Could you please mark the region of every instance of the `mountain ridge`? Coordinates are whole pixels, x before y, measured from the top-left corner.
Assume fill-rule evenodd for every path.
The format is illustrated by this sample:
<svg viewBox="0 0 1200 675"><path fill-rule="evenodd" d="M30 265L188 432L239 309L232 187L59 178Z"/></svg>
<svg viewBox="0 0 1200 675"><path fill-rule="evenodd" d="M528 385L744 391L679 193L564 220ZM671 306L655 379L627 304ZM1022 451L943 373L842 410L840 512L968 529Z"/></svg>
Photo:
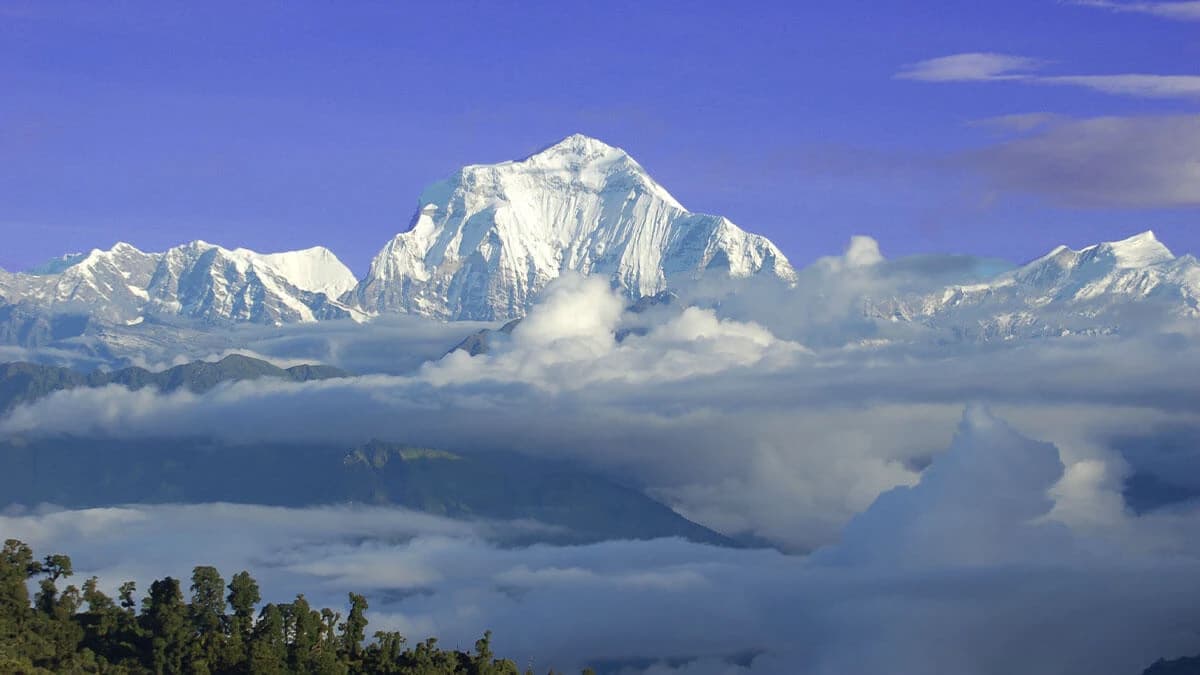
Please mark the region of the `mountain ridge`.
<svg viewBox="0 0 1200 675"><path fill-rule="evenodd" d="M28 403L62 390L120 385L132 390L151 388L163 394L183 389L196 393L208 391L222 383L257 379L266 377L296 382L347 377L348 373L329 366L306 364L282 368L265 361L238 354L231 354L217 361L195 361L156 372L136 366L112 371L100 370L84 373L69 368L24 362L0 363L0 415L21 404Z"/></svg>
<svg viewBox="0 0 1200 675"><path fill-rule="evenodd" d="M1175 256L1149 229L1121 240L1098 243L1075 250L1062 244L1044 255L982 283L948 286L934 293L868 302L864 310L867 316L879 319L919 323L950 330L961 338L985 341L1035 337L1119 333L1131 322L1123 320L1125 314L1132 314L1148 302L1161 299L1167 312L1179 318L1200 319L1200 264L1192 255Z"/></svg>
<svg viewBox="0 0 1200 675"><path fill-rule="evenodd" d="M0 341L34 347L110 327L127 330L142 323L177 325L179 320L215 325L249 323L277 326L333 319L364 321L381 314L405 313L443 320L474 319L499 322L522 318L544 286L565 272L604 277L631 300L651 297L712 274L725 278L765 277L798 284L798 273L769 239L742 230L724 217L691 213L624 150L576 133L524 158L491 164L470 164L424 189L410 225L391 239L374 258L369 271L359 280L327 247L267 254L195 241L152 254L120 241L110 249L63 255L25 273L0 272ZM1173 316L1200 317L1200 266L1192 256L1176 256L1149 230L1127 238L1073 249L1062 245L1023 265L975 283L926 286L922 291L896 290L864 302L863 315L867 320L924 324L962 339L987 340L1120 331L1128 308L1163 300Z"/></svg>
<svg viewBox="0 0 1200 675"><path fill-rule="evenodd" d="M0 271L0 296L8 304L23 303L58 312L80 310L114 324L134 325L151 316L178 316L212 323L241 322L276 324L310 321L326 318L357 318L361 313L336 301L358 283L351 271L327 248L319 247L264 255L244 248L228 249L198 239L158 253L147 253L121 241L108 250L94 249L85 254L69 254L25 273Z"/></svg>

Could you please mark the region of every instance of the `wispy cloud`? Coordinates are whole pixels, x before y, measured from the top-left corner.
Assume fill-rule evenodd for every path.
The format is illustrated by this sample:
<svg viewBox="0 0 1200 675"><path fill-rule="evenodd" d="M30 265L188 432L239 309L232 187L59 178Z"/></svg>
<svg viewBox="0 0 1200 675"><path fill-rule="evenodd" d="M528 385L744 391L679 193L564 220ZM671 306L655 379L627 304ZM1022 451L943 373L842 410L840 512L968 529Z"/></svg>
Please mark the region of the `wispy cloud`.
<svg viewBox="0 0 1200 675"><path fill-rule="evenodd" d="M1028 132L1062 119L1061 115L1045 112L1034 112L1032 113L1021 113L1005 115L976 120L969 122L968 126L1006 132Z"/></svg>
<svg viewBox="0 0 1200 675"><path fill-rule="evenodd" d="M996 53L982 53L964 53L940 57L918 62L907 66L896 75L897 78L933 82L964 82L1024 79L1030 76L1021 72L1039 69L1043 63L1032 58Z"/></svg>
<svg viewBox="0 0 1200 675"><path fill-rule="evenodd" d="M1034 72L1043 68L1046 62L1028 57L987 52L955 54L922 61L906 66L896 74L896 78L928 82L981 82L1014 81L1030 84L1082 87L1103 93L1148 98L1200 98L1200 75L1166 75L1142 73L1091 75L1040 75Z"/></svg>
<svg viewBox="0 0 1200 675"><path fill-rule="evenodd" d="M1104 117L1085 119L1059 119L1035 128L1032 134L995 145L969 155L968 164L982 173L1000 189L1039 194L1071 206L1090 207L1186 207L1200 205L1200 116L1147 116L1143 117Z"/></svg>
<svg viewBox="0 0 1200 675"><path fill-rule="evenodd" d="M1183 75L1128 74L1114 75L1063 76L1033 78L1034 82L1042 84L1079 86L1106 93L1147 98L1183 98L1200 97L1200 76Z"/></svg>
<svg viewBox="0 0 1200 675"><path fill-rule="evenodd" d="M1112 0L1069 0L1069 4L1081 6L1098 8L1121 13L1137 13L1150 15L1168 19L1187 21L1200 21L1200 0L1194 0L1170 2L1119 2Z"/></svg>

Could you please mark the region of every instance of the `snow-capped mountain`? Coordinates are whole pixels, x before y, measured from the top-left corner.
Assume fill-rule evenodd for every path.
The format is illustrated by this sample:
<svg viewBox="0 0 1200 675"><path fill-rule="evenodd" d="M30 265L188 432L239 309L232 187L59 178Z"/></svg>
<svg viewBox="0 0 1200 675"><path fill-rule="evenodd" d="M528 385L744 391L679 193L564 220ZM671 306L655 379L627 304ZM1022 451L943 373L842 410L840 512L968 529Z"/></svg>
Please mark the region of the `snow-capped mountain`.
<svg viewBox="0 0 1200 675"><path fill-rule="evenodd" d="M524 160L466 167L424 191L410 229L394 237L373 260L368 275L360 281L325 247L268 255L196 241L159 253L147 253L123 242L106 251L64 255L26 273L0 272L0 342L39 345L118 329L127 343L153 332L143 321L169 332L181 325L173 317L213 324L247 322L274 325L395 312L445 319L507 320L523 316L545 284L568 271L604 277L634 300L685 286L684 282L706 275L731 278L768 277L809 288L810 283L838 284L840 266L819 262L800 276L767 238L747 233L723 217L690 213L622 150L576 134ZM1149 324L1152 317L1200 319L1200 263L1191 256L1176 257L1150 231L1130 238L1075 250L1062 246L1025 265L996 274L996 266L957 276L930 276L913 270L947 267L884 262L875 248L850 271L858 275L846 288L818 287L818 303L850 301L856 330L869 336L888 323L907 339L934 339L983 340L1124 332Z"/></svg>
<svg viewBox="0 0 1200 675"><path fill-rule="evenodd" d="M662 292L673 282L713 273L739 278L761 273L792 281L796 274L782 253L767 238L747 233L724 217L690 213L624 151L583 135L574 135L524 160L469 166L424 191L411 227L397 236L373 259L369 273L354 292L359 306L370 312L400 311L447 319L504 319L522 316L546 283L567 271L608 277L633 298Z"/></svg>
<svg viewBox="0 0 1200 675"><path fill-rule="evenodd" d="M64 256L25 274L0 272L0 296L4 303L45 310L79 312L107 322L131 325L151 316L177 316L211 322L242 321L271 324L355 316L359 313L336 300L356 286L355 275L326 248L263 255L246 249L230 250L198 240L160 253L145 253L126 243L119 243L109 250Z"/></svg>
<svg viewBox="0 0 1200 675"><path fill-rule="evenodd" d="M1137 316L1154 311L1181 318L1200 318L1200 263L1190 255L1177 257L1149 231L1120 241L1100 243L1076 251L1062 245L1034 261L979 284L948 287L939 292L914 298L888 298L868 303L868 315L894 321L915 321L950 330L962 338L990 340L1089 333L1111 333L1134 327Z"/></svg>

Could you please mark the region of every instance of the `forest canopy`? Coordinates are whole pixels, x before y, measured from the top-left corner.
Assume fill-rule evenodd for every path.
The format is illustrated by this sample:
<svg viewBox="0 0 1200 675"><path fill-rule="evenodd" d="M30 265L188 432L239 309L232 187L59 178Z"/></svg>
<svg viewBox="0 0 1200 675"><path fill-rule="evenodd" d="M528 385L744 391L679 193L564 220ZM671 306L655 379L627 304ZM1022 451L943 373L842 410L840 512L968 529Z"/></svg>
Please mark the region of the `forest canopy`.
<svg viewBox="0 0 1200 675"><path fill-rule="evenodd" d="M434 637L412 645L398 632L375 631L368 641L367 598L350 592L346 616L329 608L314 609L301 593L292 602L263 604L259 585L247 571L238 572L227 582L214 566L195 566L189 583L169 577L153 581L139 605L135 583L123 582L115 599L101 592L97 577L59 587L74 575L71 558L57 553L38 559L31 548L20 540L8 539L0 556L0 672L30 674L52 673L189 674L281 673L348 674L356 673L510 675L521 673L514 661L496 658L492 651L490 630L477 640L471 652L442 649Z"/></svg>

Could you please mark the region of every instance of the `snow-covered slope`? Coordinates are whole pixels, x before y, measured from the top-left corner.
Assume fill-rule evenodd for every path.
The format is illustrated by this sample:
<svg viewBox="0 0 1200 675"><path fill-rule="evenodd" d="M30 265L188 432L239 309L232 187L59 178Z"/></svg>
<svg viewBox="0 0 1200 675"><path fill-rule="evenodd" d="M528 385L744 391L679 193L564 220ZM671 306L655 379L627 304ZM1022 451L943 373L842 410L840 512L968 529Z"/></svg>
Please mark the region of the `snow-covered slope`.
<svg viewBox="0 0 1200 675"><path fill-rule="evenodd" d="M673 282L710 272L739 278L763 272L791 282L796 274L782 253L766 238L745 232L723 217L690 213L623 151L582 135L574 135L524 160L465 167L450 178L424 190L411 228L395 237L374 259L369 272L354 293L361 308L374 312L401 311L448 319L502 319L523 316L538 292L550 281L566 271L605 276L634 298L660 292Z"/></svg>
<svg viewBox="0 0 1200 675"><path fill-rule="evenodd" d="M1102 243L1076 250L1061 245L1046 255L984 283L966 286L951 286L937 293L914 298L887 298L869 304L868 314L893 321L914 321L948 329L965 338L988 340L1089 333L1110 333L1135 328L1138 318L1152 311L1175 317L1200 318L1200 264L1192 255L1177 257L1149 231L1119 241Z"/></svg>
<svg viewBox="0 0 1200 675"><path fill-rule="evenodd" d="M146 253L122 242L107 251L95 250L85 255L64 256L27 274L0 272L0 296L5 303L45 310L79 312L107 322L130 324L144 320L148 316L179 316L213 322L242 321L272 324L356 316L357 312L335 300L357 285L354 275L328 250L320 247L299 251L264 255L245 249L230 250L198 240L160 253Z"/></svg>

